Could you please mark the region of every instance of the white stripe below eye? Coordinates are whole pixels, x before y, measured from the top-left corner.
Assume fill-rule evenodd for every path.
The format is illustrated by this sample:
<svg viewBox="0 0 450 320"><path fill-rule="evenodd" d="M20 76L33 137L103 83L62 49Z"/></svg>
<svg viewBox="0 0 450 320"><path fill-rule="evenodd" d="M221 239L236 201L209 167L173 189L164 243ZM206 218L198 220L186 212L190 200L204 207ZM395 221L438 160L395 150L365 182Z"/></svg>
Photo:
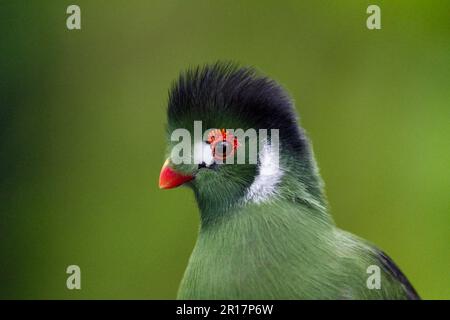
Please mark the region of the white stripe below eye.
<svg viewBox="0 0 450 320"><path fill-rule="evenodd" d="M246 201L252 201L258 203L263 202L275 195L277 190L276 188L283 175L283 172L279 166L279 155L278 150L273 150L269 144L265 144L259 155L259 159L258 174L252 184L249 188L245 198Z"/></svg>

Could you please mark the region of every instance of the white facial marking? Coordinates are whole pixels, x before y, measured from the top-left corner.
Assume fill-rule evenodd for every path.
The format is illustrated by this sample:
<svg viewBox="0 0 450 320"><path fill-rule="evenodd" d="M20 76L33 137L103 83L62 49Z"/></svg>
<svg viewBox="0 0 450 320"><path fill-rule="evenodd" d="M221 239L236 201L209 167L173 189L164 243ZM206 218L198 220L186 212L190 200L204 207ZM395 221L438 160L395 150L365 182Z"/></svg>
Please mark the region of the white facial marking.
<svg viewBox="0 0 450 320"><path fill-rule="evenodd" d="M199 141L195 143L194 148L194 163L200 164L204 162L207 165L205 166L209 166L214 163L214 159L210 145L203 141Z"/></svg>
<svg viewBox="0 0 450 320"><path fill-rule="evenodd" d="M279 155L278 150L274 150L267 142L263 147L260 153L259 158L260 161L258 169L258 174L247 192L245 199L247 201L252 201L258 203L263 202L276 194L276 188L283 175L283 172L279 166Z"/></svg>

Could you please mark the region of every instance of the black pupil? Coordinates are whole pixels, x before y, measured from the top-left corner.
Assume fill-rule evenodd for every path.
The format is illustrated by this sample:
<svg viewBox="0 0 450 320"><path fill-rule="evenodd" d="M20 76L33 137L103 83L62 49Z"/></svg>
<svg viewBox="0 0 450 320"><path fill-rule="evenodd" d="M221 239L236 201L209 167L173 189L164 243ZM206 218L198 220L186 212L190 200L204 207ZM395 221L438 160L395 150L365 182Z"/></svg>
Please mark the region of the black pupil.
<svg viewBox="0 0 450 320"><path fill-rule="evenodd" d="M215 148L215 153L220 156L225 156L229 154L231 150L231 144L225 141L223 142L218 142Z"/></svg>

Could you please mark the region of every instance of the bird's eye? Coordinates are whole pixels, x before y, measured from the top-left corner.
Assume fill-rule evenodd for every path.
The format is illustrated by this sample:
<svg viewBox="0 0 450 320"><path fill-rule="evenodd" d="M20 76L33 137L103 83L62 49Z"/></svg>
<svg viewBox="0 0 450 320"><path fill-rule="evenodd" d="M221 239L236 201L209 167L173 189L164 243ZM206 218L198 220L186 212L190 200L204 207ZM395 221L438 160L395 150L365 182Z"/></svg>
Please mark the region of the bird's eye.
<svg viewBox="0 0 450 320"><path fill-rule="evenodd" d="M222 159L226 158L229 154L233 152L233 147L229 142L225 141L219 141L217 144L216 142L213 152L214 157Z"/></svg>
<svg viewBox="0 0 450 320"><path fill-rule="evenodd" d="M216 129L211 131L208 137L208 142L211 146L213 157L217 160L225 160L229 156L233 155L238 146L238 142L236 137L225 129Z"/></svg>

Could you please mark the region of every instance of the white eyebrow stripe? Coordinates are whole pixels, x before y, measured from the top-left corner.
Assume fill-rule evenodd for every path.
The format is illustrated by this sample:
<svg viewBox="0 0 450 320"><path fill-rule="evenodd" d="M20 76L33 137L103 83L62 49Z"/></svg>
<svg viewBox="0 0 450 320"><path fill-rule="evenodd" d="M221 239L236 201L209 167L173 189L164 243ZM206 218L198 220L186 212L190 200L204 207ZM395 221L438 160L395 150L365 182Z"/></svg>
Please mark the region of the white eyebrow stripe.
<svg viewBox="0 0 450 320"><path fill-rule="evenodd" d="M277 187L283 175L283 172L279 166L279 153L272 149L270 145L265 143L260 153L259 158L258 174L249 189L245 197L245 201L252 201L256 203L264 202L277 193Z"/></svg>

